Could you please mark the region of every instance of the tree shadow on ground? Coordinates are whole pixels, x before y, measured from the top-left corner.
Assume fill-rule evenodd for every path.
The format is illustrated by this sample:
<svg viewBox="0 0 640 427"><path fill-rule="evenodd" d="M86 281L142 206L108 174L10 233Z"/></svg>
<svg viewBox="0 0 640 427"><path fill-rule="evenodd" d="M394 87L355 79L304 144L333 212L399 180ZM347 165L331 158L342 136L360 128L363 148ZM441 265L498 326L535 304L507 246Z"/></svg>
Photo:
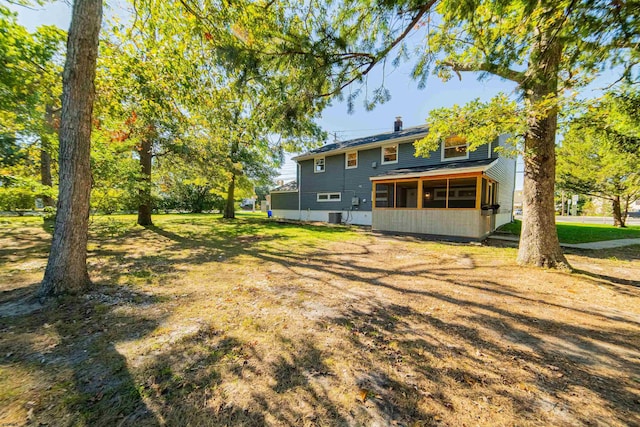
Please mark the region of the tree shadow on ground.
<svg viewBox="0 0 640 427"><path fill-rule="evenodd" d="M195 333L187 335L172 343L170 347L149 356L140 369L141 377L145 379L141 385L141 391L153 407L164 425L186 425L209 426L228 425L265 426L264 415L247 407L239 407L226 400L221 386L223 371L241 371L244 367L244 356L243 343L206 325L202 325Z"/></svg>
<svg viewBox="0 0 640 427"><path fill-rule="evenodd" d="M640 344L635 317L545 299L543 295L525 294L518 285L471 274L484 268L472 255L464 253L441 262L435 257L401 262L391 271L383 261L366 262L373 253L368 244L347 243L335 254L325 247L289 248L286 225L268 224L270 234L263 234L262 223L250 221L230 224L222 232L154 227L105 236L91 253L94 272L101 276L96 288L83 297L71 297L38 311L0 319L0 355L12 353L2 361L2 368L39 378L33 396L50 387L45 401L35 401L31 421L63 425L287 425L405 425L419 421L426 425L438 425L444 414L486 417L465 419L465 423L490 424L496 408L510 408L521 422L535 424L640 424L637 408L637 349ZM230 261L241 255L260 261L262 267L278 266L283 273L274 273L269 292L286 294L291 288L301 294L300 311L305 311L304 301L332 293L337 303L328 315L307 319L305 326L346 338L333 348L315 340L313 333L296 339L275 335L276 355L255 343L204 324L174 340L148 339L168 318L174 303L115 284L129 275L143 279L155 273L167 281L180 273L180 267ZM346 360L361 394L359 404L346 403L331 390L345 388L344 374L328 361ZM137 360L126 359L121 349L144 337L155 346L140 352ZM32 286L0 294L0 304L11 303L36 288ZM610 410L600 413L582 405L571 406L576 396ZM131 254L126 245L130 239L149 243ZM354 299L339 298L355 288L367 295ZM291 278L314 284L304 290ZM544 307L535 314L527 313L527 307ZM637 296L636 286L628 294Z"/></svg>
<svg viewBox="0 0 640 427"><path fill-rule="evenodd" d="M242 344L233 338L219 338L217 333L203 329L194 336L162 348L142 370L137 369L134 377L119 347L148 336L166 320L171 309L165 300L125 286L113 286L124 276L146 277L147 270L166 278L179 273L178 266L225 261L243 253L254 244L285 237L276 233L283 225L271 224L274 234L258 236L258 223L229 224L229 229L221 233L212 231L199 238L190 237L158 227L132 230L113 227L93 231L100 239L97 248L89 251L93 274L100 278L86 295L57 299L43 307L29 299L37 291L38 283L0 293L0 354L6 354L2 367L28 377L24 382L36 385L28 391L34 402L30 408L13 408L14 413L25 413L28 422L61 425L178 425L190 419L193 425L265 425L264 411L270 399L253 394L248 407L236 407L220 394L217 403L206 395L221 381L216 366L223 364L225 371ZM126 248L108 247L126 240L148 239L151 235L165 240L160 250L143 248L143 254L131 255ZM20 253L22 260L44 252L48 246L40 235L27 239L9 254ZM269 408L272 417L290 425L299 425L298 408L281 405ZM176 373L176 364L184 364L186 348L197 353L213 339L217 342L202 356L195 356L191 368ZM315 409L327 406L325 412L337 420L337 412L322 395L309 388L308 393ZM273 375L281 385L286 382L284 359L273 365ZM27 310L20 311L10 305L23 306L30 304ZM296 392L308 388L306 384L296 384ZM249 368L241 365L235 375L240 375ZM173 253L185 251L187 255L174 258ZM203 390L205 405L200 404ZM46 396L46 401L40 401L40 396Z"/></svg>
<svg viewBox="0 0 640 427"><path fill-rule="evenodd" d="M34 234L28 233L18 233L14 230L7 230L0 232L0 240L10 239L16 242L15 244L5 244L0 249L0 265L4 264L20 262L35 257L46 258L49 250L51 236L43 233Z"/></svg>
<svg viewBox="0 0 640 427"><path fill-rule="evenodd" d="M156 233L175 242L174 250L198 247L221 249L226 253L241 253L285 267L288 273L318 281L318 273L326 275L321 281L324 286L333 286L332 280L347 280L384 288L396 294L398 302L414 297L424 297L469 310L465 324L447 323L403 304L381 305L373 318L370 310L359 311L352 308L332 320L335 324L351 328L356 331L352 344L355 349L368 352L374 358L371 366L394 362L393 357L411 361L410 365L431 383L444 385L427 392L429 398L448 411L454 410L453 390L477 398L482 398L476 388L492 389L493 393L504 398L522 418L534 421L547 409L558 418L573 410L561 399L573 389L588 390L612 408L621 423L638 416L633 411L637 398L630 380L626 381L628 387L620 389L621 379L615 371L636 372L640 367L630 356L638 344L638 336L632 334L624 327L635 322L631 318L549 302L520 294L516 287L509 287L491 280L463 281L457 279L457 273L476 268L473 262L441 266L419 263L403 266L402 270L390 271L383 266L355 265L352 260L343 261L322 251L301 254L297 251L265 246L255 249L251 245L233 248L234 243L225 239L221 241L196 240L180 236L157 228ZM374 371L362 376L363 387L375 396L369 400L388 421L396 420L397 413L415 419L432 419L433 415L421 412L417 403L406 396L415 395L411 381ZM613 322L609 328L587 327L525 314L489 303L473 300L474 292L517 299L522 304L539 304ZM420 338L393 339L401 350L393 350L389 343L372 343L359 337L396 335L397 322L393 319L410 319L412 324L424 325L457 345L443 348ZM281 360L274 389L277 393L306 385L305 378L292 362ZM484 358L473 353L472 348L499 358L511 358L519 366L514 377L487 366ZM441 287L421 290L405 285L407 279L437 281L445 287L466 290L467 297L454 296ZM449 357L463 359L471 368L435 369L430 361ZM579 422L588 423L598 419L574 410L572 415ZM294 417L278 412L280 422L293 424ZM596 363L610 369L609 373L595 372ZM598 277L619 285L624 281ZM414 356L414 349L420 349L421 358ZM367 254L368 248L362 245L360 253ZM263 407L268 409L269 405L264 399Z"/></svg>
<svg viewBox="0 0 640 427"><path fill-rule="evenodd" d="M176 224L194 225L189 218L171 222L172 227L155 225L144 228L127 229L114 236L107 231L100 231L99 227L94 227L95 236L100 238L100 244L89 250L89 256L98 259L93 269L100 276L99 283L120 283L125 276L139 276L161 274L168 278L182 273L178 267L232 261L235 257L245 254L250 255L269 243L275 241L280 245L285 245L289 237L286 231L299 229L295 225L251 218L239 220L229 220L213 218L205 218L195 221L199 228L191 229L187 227L175 229ZM330 235L337 235L350 231L344 227L326 227L314 225L306 225L302 227L305 231ZM138 242L138 246L131 251L118 246L123 242Z"/></svg>
<svg viewBox="0 0 640 427"><path fill-rule="evenodd" d="M635 290L640 287L640 281L631 267L634 262L640 262L640 245L626 247L598 250L573 250L568 252L576 257L575 265L579 267L574 269L574 273L582 275L587 280L600 286L605 286L623 295L630 296L635 295ZM592 260L608 260L616 262L620 269L610 269L605 272L602 268L594 267ZM625 270L631 270L625 274ZM615 276L613 273L619 273Z"/></svg>
<svg viewBox="0 0 640 427"><path fill-rule="evenodd" d="M615 289L619 292L629 295L634 295L634 293L628 291L627 287L640 288L640 280L633 280L616 277L609 275L591 272L586 270L578 269L574 269L574 273L582 275L590 279L595 279L594 281L598 283L608 285Z"/></svg>
<svg viewBox="0 0 640 427"><path fill-rule="evenodd" d="M124 289L112 290L106 289L92 290L82 296L70 296L51 301L35 310L10 313L1 307L11 303L24 294L25 288L14 291L15 296L4 294L0 309L4 315L0 319L0 354L6 355L1 363L2 368L12 372L11 384L32 384L22 392L31 397L32 403L22 422L39 425L131 425L152 426L160 425L154 414L149 411L139 392L137 383L129 371L126 358L118 351L117 346L150 333L162 320L162 316L131 314L140 306L151 307L156 303L154 297ZM13 408L14 415L26 412L25 408ZM1 402L9 408L12 402ZM38 286L33 284L26 291Z"/></svg>
<svg viewBox="0 0 640 427"><path fill-rule="evenodd" d="M632 246L627 246L616 248L593 250L582 250L568 249L564 253L587 257L588 258L627 261L640 261L640 245L630 245Z"/></svg>
<svg viewBox="0 0 640 427"><path fill-rule="evenodd" d="M160 275L166 279L182 274L180 268L186 266L225 262L243 253L248 246L265 241L285 238L276 234L268 236L250 237L255 231L255 226L245 225L238 229L234 237L228 234L217 234L212 232L198 238L192 236L191 232L174 232L158 226L152 226L128 232L116 238L102 239L100 245L89 251L90 257L94 259L93 273L99 275L99 282L115 284L132 277L142 279ZM136 242L130 250L117 246L123 240L127 242Z"/></svg>
<svg viewBox="0 0 640 427"><path fill-rule="evenodd" d="M440 266L423 263L404 265L401 270L390 271L386 268L354 263L353 258L343 261L336 257L327 260L327 253L297 255L292 252L273 253L263 251L252 254L266 262L281 264L289 272L308 279L320 281L322 286L334 286L336 293L347 290L334 285L348 280L386 289L396 303L376 305L374 300L366 311L350 307L332 320L335 324L344 326L355 332L352 336L355 348L373 355L377 364L384 362L391 363L388 358L394 356L390 342L403 349L401 358L408 358L411 366L433 384L449 385L428 392L433 400L442 400L443 407L449 407L453 398L448 396L465 388L491 388L496 395L504 396L522 418L536 421L546 409L559 418L568 410L578 423L610 422L609 415L582 413L562 402L578 390L586 390L612 410L618 423L640 422L637 406L637 386L631 378L640 371L640 363L634 356L640 343L640 336L628 327L639 323L623 312L618 315L553 303L523 295L515 288L489 280L459 279L458 272L466 269L456 265ZM607 327L571 323L568 319L558 320L527 314L521 310L529 304L545 305L556 311L570 312L609 323ZM411 307L411 301L418 298L439 302L466 311L455 323L446 323L435 315L420 312ZM400 321L407 332L415 325L422 325L424 334L436 334L450 343L455 343L454 347L427 345L419 338L404 339L397 333ZM511 358L520 366L513 377L492 368L483 357L477 356L472 349L481 354L490 354L496 358ZM453 356L470 369L434 369L431 361ZM498 295L518 300L518 308L491 303ZM433 286L419 288L408 284L424 279ZM419 357L410 350L420 348ZM481 399L481 393L476 390L475 397ZM527 392L529 386L535 393Z"/></svg>
<svg viewBox="0 0 640 427"><path fill-rule="evenodd" d="M349 425L338 408L314 380L317 376L329 375L329 369L322 363L323 354L310 343L298 343L288 351L282 352L273 360L264 360L265 355L250 344L203 324L198 331L174 343L171 347L148 360L143 368L147 379L143 386L143 393L152 404L159 417L168 425L218 426L222 425L249 426L279 425L284 426L317 425Z"/></svg>
<svg viewBox="0 0 640 427"><path fill-rule="evenodd" d="M595 415L582 413L579 408L570 408L567 401L576 390L587 390L611 408L617 423L638 422L637 399L633 381L620 374L619 369L629 374L639 372L640 364L632 358L639 339L627 331L619 329L594 329L570 325L564 322L546 321L485 305L430 292L431 296L468 309L470 314L456 322L442 321L437 315L419 312L401 304L383 304L376 310L358 310L353 308L332 320L338 325L350 325L354 347L373 356L372 366L396 363L399 379L404 371L413 371L408 380L400 381L407 390L421 376L433 387L422 392L444 410L461 410L462 402L479 402L488 395L504 397L505 401L495 403L512 407L521 421L538 422L546 410L569 411L576 422L586 425L611 422L610 414ZM516 367L508 370L503 363L492 363L492 359L512 359ZM611 370L604 374L593 369L600 363ZM411 330L412 326L420 324L424 328L421 334ZM623 349L622 356L619 351L610 351L613 346ZM440 362L447 359L456 361L449 364ZM552 416L547 422L554 423Z"/></svg>
<svg viewBox="0 0 640 427"><path fill-rule="evenodd" d="M255 224L240 224L234 231L196 237L188 233L176 233L156 226L148 230L174 243L167 246L167 252L193 251L187 262L195 264L217 260L222 255L226 259L242 254L259 259L266 264L279 264L290 274L319 282L324 286L335 287L336 294L342 291L334 282L346 280L384 289L394 295L392 304L372 301L368 310L348 309L332 319L333 324L352 329L352 348L371 361L369 369L361 373L362 386L372 397L367 400L387 422L409 419L433 419L434 415L421 409L418 402L422 397L414 392L414 382L403 377L393 370L389 373L381 366L397 364L411 367L412 375L421 375L428 383L438 385L423 393L445 411L457 410L456 392L469 400L481 399L482 390L491 390L494 395L499 396L522 418L534 421L547 411L550 420L559 420L568 413L579 423L607 422L607 416L577 410L566 403L577 390L584 390L607 404L621 424L638 418L632 373L640 371L640 364L632 356L640 341L627 327L637 322L623 313L619 315L550 302L522 294L517 288L490 280L459 279L459 273L466 274L477 267L472 263L437 265L422 262L404 265L398 270L340 259L340 254L327 254L326 250L300 252L296 249L262 244L256 248L253 243L287 239L282 235L259 236ZM491 298L512 298L521 306L535 304L608 322L607 327L581 325L527 314L506 305L493 304ZM298 356L291 356L291 360L279 359L275 367L273 392L280 393L308 388L307 378L292 361ZM458 322L445 322L436 315L418 311L409 304L413 298L423 298L468 311ZM483 354L502 359L511 359L516 366L510 374L488 365ZM291 425L300 419L300 412L277 409L273 416L280 422ZM631 283L616 277L596 277L619 287L622 294ZM274 411L268 398L255 393L252 402L261 402L262 411ZM437 368L434 360L457 358L457 367ZM440 284L435 287L418 288L406 285L417 280ZM408 333L404 339L397 329L410 330L412 325L422 325L423 331ZM308 398L314 401L330 402L328 398L321 398L307 390ZM433 334L450 344L434 344ZM361 244L357 253L367 254L368 248ZM330 414L336 412L330 407L325 409ZM478 300L479 293L489 297ZM626 380L619 373L628 372Z"/></svg>

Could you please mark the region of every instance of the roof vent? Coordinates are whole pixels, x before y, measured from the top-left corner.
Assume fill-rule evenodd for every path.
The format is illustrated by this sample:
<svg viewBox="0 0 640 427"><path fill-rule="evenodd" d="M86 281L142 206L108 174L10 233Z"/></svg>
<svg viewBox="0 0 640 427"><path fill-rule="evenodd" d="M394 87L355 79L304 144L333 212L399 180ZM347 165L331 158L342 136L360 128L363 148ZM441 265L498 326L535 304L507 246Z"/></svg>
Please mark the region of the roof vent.
<svg viewBox="0 0 640 427"><path fill-rule="evenodd" d="M395 119L394 126L394 132L398 132L402 130L403 123L402 120L401 116L397 116Z"/></svg>

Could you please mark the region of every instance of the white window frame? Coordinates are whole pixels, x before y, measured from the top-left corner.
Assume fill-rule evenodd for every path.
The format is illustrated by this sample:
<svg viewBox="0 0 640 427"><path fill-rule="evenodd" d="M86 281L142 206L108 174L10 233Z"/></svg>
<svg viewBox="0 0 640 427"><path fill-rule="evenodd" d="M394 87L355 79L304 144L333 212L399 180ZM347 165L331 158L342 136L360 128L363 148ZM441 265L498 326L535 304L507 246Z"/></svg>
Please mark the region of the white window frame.
<svg viewBox="0 0 640 427"><path fill-rule="evenodd" d="M381 165L390 164L394 164L398 163L399 148L399 144L389 144L391 145L382 146L381 149ZM395 146L395 150L396 158L394 161L385 161L384 156L385 158L385 149L390 148Z"/></svg>
<svg viewBox="0 0 640 427"><path fill-rule="evenodd" d="M470 187L449 188L449 200L475 200L477 195L471 196L460 196L460 191L466 191L471 190L476 188L475 187ZM436 189L434 196L434 200L446 200L446 190L440 189ZM444 194L441 192L444 191Z"/></svg>
<svg viewBox="0 0 640 427"><path fill-rule="evenodd" d="M441 142L441 161L443 162L461 160L469 159L469 148L468 150L469 144L465 140L466 151L465 149L465 154L464 156L460 156L447 158L445 156L445 143L446 139ZM460 144L455 147L459 146L463 146ZM452 148L454 147L450 147L448 148Z"/></svg>
<svg viewBox="0 0 640 427"><path fill-rule="evenodd" d="M324 173L326 170L326 159L323 155L323 157L318 157L314 158L313 163L314 173ZM318 170L317 166L317 162L320 160L322 160L322 170Z"/></svg>
<svg viewBox="0 0 640 427"><path fill-rule="evenodd" d="M356 150L354 151L350 151L345 153L345 169L354 169L358 167L358 151ZM348 163L350 153L351 154L355 154L355 166L349 166Z"/></svg>
<svg viewBox="0 0 640 427"><path fill-rule="evenodd" d="M339 192L326 192L322 193L318 192L317 195L316 201L319 202L340 202L341 200L341 193ZM335 198L336 195L338 197L336 198ZM333 199L332 196L334 196L334 197Z"/></svg>

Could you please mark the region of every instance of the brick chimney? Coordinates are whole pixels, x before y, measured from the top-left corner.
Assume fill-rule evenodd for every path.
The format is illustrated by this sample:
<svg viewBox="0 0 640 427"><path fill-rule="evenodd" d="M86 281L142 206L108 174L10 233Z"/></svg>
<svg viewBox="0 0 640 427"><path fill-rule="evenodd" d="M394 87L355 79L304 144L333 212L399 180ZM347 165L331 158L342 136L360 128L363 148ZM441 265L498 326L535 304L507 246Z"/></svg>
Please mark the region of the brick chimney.
<svg viewBox="0 0 640 427"><path fill-rule="evenodd" d="M394 132L398 132L402 130L403 123L402 120L401 116L397 116L395 119L394 126Z"/></svg>

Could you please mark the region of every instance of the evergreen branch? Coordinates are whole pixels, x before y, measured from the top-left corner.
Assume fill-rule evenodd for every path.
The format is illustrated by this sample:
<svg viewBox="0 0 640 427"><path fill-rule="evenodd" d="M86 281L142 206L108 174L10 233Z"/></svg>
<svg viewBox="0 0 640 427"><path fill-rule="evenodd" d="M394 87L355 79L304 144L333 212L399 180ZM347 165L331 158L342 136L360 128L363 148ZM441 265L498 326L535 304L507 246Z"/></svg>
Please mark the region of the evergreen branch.
<svg viewBox="0 0 640 427"><path fill-rule="evenodd" d="M405 28L403 32L390 43L386 48L379 52L374 56L371 57L369 64L364 71L358 73L346 82L340 84L337 88L330 92L319 95L321 97L326 97L335 95L341 92L345 88L357 80L367 75L379 62L385 58L387 54L403 41L412 30L437 1L438 0L430 0L430 1L418 9L416 14L411 21Z"/></svg>
<svg viewBox="0 0 640 427"><path fill-rule="evenodd" d="M461 80L460 72L487 72L517 83L522 84L525 80L526 77L524 73L507 68L491 63L486 62L479 64L463 64L450 61L444 61L442 64L451 68L457 74L459 79Z"/></svg>

